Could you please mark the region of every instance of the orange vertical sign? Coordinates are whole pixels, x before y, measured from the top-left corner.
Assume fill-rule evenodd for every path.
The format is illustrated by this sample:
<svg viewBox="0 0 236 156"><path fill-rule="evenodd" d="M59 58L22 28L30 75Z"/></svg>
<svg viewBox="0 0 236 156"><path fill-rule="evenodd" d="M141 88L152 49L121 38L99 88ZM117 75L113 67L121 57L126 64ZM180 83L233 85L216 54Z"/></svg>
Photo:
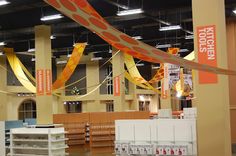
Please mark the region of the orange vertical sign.
<svg viewBox="0 0 236 156"><path fill-rule="evenodd" d="M120 96L120 77L118 76L117 75L114 79L114 96Z"/></svg>
<svg viewBox="0 0 236 156"><path fill-rule="evenodd" d="M52 74L50 69L46 69L45 71L46 75L46 95L52 95Z"/></svg>
<svg viewBox="0 0 236 156"><path fill-rule="evenodd" d="M38 72L36 74L37 86L37 95L40 96L44 95L44 70L40 69L36 71Z"/></svg>
<svg viewBox="0 0 236 156"><path fill-rule="evenodd" d="M207 26L197 27L197 31L198 49L198 62L201 64L209 65L215 67L217 67L217 56L216 37L216 26L214 25L210 26ZM199 83L202 84L209 84L216 83L218 82L218 78L216 74L214 74L202 71L199 71Z"/></svg>
<svg viewBox="0 0 236 156"><path fill-rule="evenodd" d="M164 78L162 80L162 86L161 90L162 92L162 96L161 94L162 99L167 99L168 95L169 85L169 65L170 64L166 63L164 65Z"/></svg>

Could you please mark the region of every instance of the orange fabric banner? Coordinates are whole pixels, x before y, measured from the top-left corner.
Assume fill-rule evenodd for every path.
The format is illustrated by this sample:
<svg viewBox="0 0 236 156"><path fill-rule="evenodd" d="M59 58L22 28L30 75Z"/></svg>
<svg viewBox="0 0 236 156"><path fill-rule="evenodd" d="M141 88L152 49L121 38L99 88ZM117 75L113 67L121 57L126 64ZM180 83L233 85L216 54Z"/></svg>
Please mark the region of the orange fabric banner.
<svg viewBox="0 0 236 156"><path fill-rule="evenodd" d="M207 26L199 27L197 28L198 42L198 61L199 63L212 66L217 67L216 45L216 28L213 24L212 26ZM200 84L204 84L217 83L218 81L218 76L215 74L207 72L201 71L199 71L199 82Z"/></svg>
<svg viewBox="0 0 236 156"><path fill-rule="evenodd" d="M66 83L73 73L77 66L81 58L83 53L86 46L86 44L84 43L78 43L74 45L74 49L70 58L65 68L64 69L61 74L53 84L53 90L55 90L61 87Z"/></svg>

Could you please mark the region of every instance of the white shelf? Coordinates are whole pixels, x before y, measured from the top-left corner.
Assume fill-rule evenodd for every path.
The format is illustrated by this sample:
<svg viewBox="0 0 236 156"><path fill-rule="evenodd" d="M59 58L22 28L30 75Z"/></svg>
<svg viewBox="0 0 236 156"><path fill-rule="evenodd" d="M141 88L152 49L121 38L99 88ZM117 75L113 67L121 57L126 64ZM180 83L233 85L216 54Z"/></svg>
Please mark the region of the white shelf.
<svg viewBox="0 0 236 156"><path fill-rule="evenodd" d="M14 139L11 141L16 142L48 142L48 140L44 140L40 139L42 140L38 139Z"/></svg>
<svg viewBox="0 0 236 156"><path fill-rule="evenodd" d="M67 145L66 146L54 148L51 148L51 150L57 150L69 148Z"/></svg>
<svg viewBox="0 0 236 156"><path fill-rule="evenodd" d="M67 138L62 138L64 139L51 140L52 143L60 142L70 140Z"/></svg>
<svg viewBox="0 0 236 156"><path fill-rule="evenodd" d="M47 150L50 148L44 148L40 147L42 148L38 147L29 147L23 146L25 147L17 146L13 146L15 147L10 147L11 149L15 149L28 150Z"/></svg>
<svg viewBox="0 0 236 156"><path fill-rule="evenodd" d="M26 154L8 154L8 156L49 156L47 155L40 155Z"/></svg>
<svg viewBox="0 0 236 156"><path fill-rule="evenodd" d="M66 147L67 149L68 147L65 142L66 140L67 142L68 138L65 138L66 131L65 133L64 128L18 128L16 129L12 129L11 132L10 139L10 143L11 143L9 156L46 156L44 155L51 156L60 156L67 155L65 151ZM22 152L25 153L38 153L36 154L22 154Z"/></svg>

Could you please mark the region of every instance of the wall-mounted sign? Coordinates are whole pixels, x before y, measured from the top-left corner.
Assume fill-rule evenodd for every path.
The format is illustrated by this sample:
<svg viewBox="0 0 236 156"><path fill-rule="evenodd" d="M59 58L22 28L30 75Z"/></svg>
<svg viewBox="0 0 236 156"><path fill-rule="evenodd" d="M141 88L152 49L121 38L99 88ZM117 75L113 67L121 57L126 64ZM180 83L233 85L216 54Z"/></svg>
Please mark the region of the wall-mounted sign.
<svg viewBox="0 0 236 156"><path fill-rule="evenodd" d="M44 95L44 70L43 69L39 69L39 71L38 69L36 74L37 88L37 95L40 96Z"/></svg>
<svg viewBox="0 0 236 156"><path fill-rule="evenodd" d="M200 64L209 65L215 67L217 67L217 56L216 37L216 26L214 25L210 25L212 26L205 26L197 27L197 31L198 49L198 61ZM209 73L207 72L199 71L199 83L202 84L209 84L216 83L218 82L218 78L216 74Z"/></svg>

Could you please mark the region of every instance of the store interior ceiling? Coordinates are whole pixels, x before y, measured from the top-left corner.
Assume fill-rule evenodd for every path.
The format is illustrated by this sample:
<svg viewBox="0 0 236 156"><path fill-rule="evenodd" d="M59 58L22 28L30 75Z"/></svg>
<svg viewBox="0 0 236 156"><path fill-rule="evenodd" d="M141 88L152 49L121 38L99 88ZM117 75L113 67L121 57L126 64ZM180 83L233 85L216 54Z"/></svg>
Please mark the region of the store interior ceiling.
<svg viewBox="0 0 236 156"><path fill-rule="evenodd" d="M185 56L193 51L193 40L191 36L193 32L191 0L88 0L91 5L112 25L121 31L133 37L141 36L141 41L153 46L170 44L173 47L178 47L183 50L180 54L181 57ZM94 56L98 57L107 58L111 57L111 53L108 52L112 47L92 32L81 26L65 16L61 19L49 21L40 21L41 17L60 13L47 4L42 0L7 0L10 2L8 5L0 6L0 42L4 42L6 47L13 47L18 54L23 54L22 58L27 58L27 53L31 58L34 54L27 50L35 48L34 31L34 27L41 24L51 25L52 29L52 37L53 35L52 44L53 54L54 58L58 58L62 56L71 53L74 42L87 42L88 44L85 51L85 54L94 53ZM236 0L225 0L226 8L226 14L227 18L236 18L236 14L232 13L234 9L236 9ZM116 12L128 9L139 9L140 7L145 13L126 16L118 16ZM170 25L180 25L182 29L169 31L159 31L160 27L164 27ZM166 51L166 47L161 50Z"/></svg>

